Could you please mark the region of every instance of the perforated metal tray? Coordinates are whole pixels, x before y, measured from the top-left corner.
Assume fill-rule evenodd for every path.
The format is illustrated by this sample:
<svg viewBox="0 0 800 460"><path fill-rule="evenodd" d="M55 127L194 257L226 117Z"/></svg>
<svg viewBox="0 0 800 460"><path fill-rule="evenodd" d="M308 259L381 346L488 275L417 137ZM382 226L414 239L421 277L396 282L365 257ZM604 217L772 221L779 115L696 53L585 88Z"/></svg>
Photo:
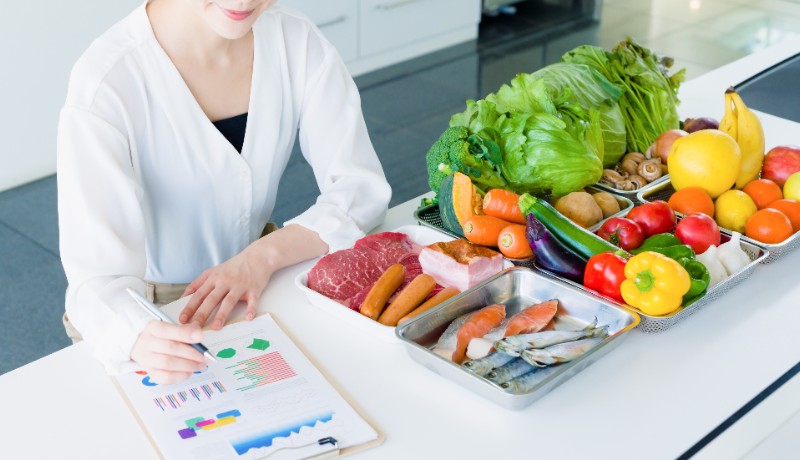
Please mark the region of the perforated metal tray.
<svg viewBox="0 0 800 460"><path fill-rule="evenodd" d="M644 332L651 333L663 332L682 320L690 316L722 296L750 276L757 265L769 256L769 251L763 248L741 240L741 247L751 259L750 263L726 279L707 290L706 294L692 304L669 315L661 316L648 315L636 310L640 317L640 322L638 328ZM577 289L587 290L580 284L544 270L535 265L536 269L542 271L564 283L568 284ZM730 232L721 230L725 242L730 238ZM612 302L619 303L612 299L607 299Z"/></svg>
<svg viewBox="0 0 800 460"><path fill-rule="evenodd" d="M422 224L438 230L456 238L462 237L445 228L443 224L439 210L438 205L434 204L418 208L414 214L415 218ZM588 230L593 232L600 228L605 221L613 217L625 215L633 208L634 203L630 198L614 194L615 199L619 202L620 211L603 219L595 225L591 226ZM586 187L587 191L595 193L602 191L598 185Z"/></svg>
<svg viewBox="0 0 800 460"><path fill-rule="evenodd" d="M600 190L606 191L615 195L627 198L633 202L638 203L639 199L638 197L640 193L644 192L668 180L670 176L666 175L649 183L645 186L634 190L628 191L620 190L604 184L599 183L592 186Z"/></svg>
<svg viewBox="0 0 800 460"><path fill-rule="evenodd" d="M774 262L778 260L785 254L797 248L800 244L800 231L780 244L768 244L762 243L742 235L741 240L749 244L762 248L768 252L769 256L760 261L766 264ZM675 191L669 180L655 186L642 191L639 195L638 200L644 203L659 200L668 201L671 196Z"/></svg>

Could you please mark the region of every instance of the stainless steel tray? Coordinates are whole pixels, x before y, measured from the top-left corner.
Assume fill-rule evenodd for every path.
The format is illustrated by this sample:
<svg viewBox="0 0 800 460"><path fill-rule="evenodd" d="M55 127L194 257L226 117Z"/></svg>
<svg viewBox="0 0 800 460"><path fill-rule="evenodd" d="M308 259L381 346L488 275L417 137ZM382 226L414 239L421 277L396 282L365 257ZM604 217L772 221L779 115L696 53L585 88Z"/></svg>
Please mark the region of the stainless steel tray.
<svg viewBox="0 0 800 460"><path fill-rule="evenodd" d="M638 328L644 332L651 333L663 332L682 320L698 311L706 305L717 299L751 275L756 266L761 263L769 257L769 251L761 246L755 245L742 239L740 245L750 258L751 262L741 269L721 282L708 289L705 295L690 305L679 310L669 315L661 316L648 315L636 310L641 319ZM537 266L534 261L534 268L575 288L587 290L583 285L549 272ZM731 238L731 232L721 229L723 243ZM606 298L610 303L619 304L616 300Z"/></svg>
<svg viewBox="0 0 800 460"><path fill-rule="evenodd" d="M421 224L438 230L455 238L459 238L460 236L450 231L444 227L439 210L438 205L434 204L418 208L413 215ZM615 196L620 206L620 211L603 219L599 222L588 229L593 232L600 228L605 221L614 217L625 215L632 209L634 205L633 201L629 198L615 194ZM585 188L589 191L600 192L599 186L593 185Z"/></svg>
<svg viewBox="0 0 800 460"><path fill-rule="evenodd" d="M640 200L639 194L659 185L670 179L668 175L664 175L643 187L629 191L619 190L607 185L598 183L593 185L592 187L620 196L624 197L636 203Z"/></svg>
<svg viewBox="0 0 800 460"><path fill-rule="evenodd" d="M411 358L436 373L504 407L517 410L526 407L591 364L619 344L626 334L639 323L639 317L635 312L580 289L565 285L552 278L524 267L512 267L396 328L395 333L404 344ZM574 361L562 364L552 373L546 376L530 391L518 394L506 391L498 385L431 351L441 334L454 318L494 303L506 304L507 315L511 315L528 306L548 299L558 299L560 303L558 315L567 315L576 319L578 323L588 324L596 318L599 325L609 325L609 336L599 344Z"/></svg>
<svg viewBox="0 0 800 460"><path fill-rule="evenodd" d="M800 231L779 244L768 244L762 243L742 235L741 240L749 244L763 248L768 252L768 257L764 258L761 262L766 264L775 262L785 254L797 248L800 244ZM657 185L657 186L641 191L638 198L642 203L658 200L668 201L671 196L675 191L669 180Z"/></svg>

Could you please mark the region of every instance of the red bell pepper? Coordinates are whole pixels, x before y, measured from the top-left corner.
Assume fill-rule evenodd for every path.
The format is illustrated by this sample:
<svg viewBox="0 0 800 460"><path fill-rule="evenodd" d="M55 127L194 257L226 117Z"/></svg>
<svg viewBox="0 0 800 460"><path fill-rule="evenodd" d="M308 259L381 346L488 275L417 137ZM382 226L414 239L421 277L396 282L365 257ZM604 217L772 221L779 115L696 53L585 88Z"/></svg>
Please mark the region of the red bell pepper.
<svg viewBox="0 0 800 460"><path fill-rule="evenodd" d="M620 250L618 251L609 251L594 255L588 261L584 273L584 286L601 294L614 299L620 302L624 302L620 291L620 287L622 283L626 278L624 271L628 254L624 251Z"/></svg>

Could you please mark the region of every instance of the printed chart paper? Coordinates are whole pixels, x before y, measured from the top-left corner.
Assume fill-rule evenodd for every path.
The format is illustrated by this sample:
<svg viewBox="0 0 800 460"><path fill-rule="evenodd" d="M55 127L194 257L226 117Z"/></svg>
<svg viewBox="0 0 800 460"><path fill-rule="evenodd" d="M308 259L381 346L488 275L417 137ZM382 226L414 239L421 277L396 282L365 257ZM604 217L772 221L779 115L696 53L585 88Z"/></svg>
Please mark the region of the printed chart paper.
<svg viewBox="0 0 800 460"><path fill-rule="evenodd" d="M329 445L319 445L317 441L327 437L336 438L340 448L355 446L377 439L378 435L353 409L289 339L269 315L262 315L254 320L234 323L219 331L206 331L204 343L218 360L188 380L175 385L158 385L143 371L115 377L162 454L169 459L198 459L202 460L263 458L276 459L302 458L331 449Z"/></svg>

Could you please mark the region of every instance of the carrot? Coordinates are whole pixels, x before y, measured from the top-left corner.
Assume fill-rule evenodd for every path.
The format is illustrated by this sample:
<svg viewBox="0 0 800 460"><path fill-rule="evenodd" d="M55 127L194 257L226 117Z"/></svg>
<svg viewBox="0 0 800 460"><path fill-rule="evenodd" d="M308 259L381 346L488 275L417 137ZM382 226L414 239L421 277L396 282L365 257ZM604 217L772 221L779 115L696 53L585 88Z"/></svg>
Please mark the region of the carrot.
<svg viewBox="0 0 800 460"><path fill-rule="evenodd" d="M498 237L501 230L510 224L509 222L489 215L475 215L466 219L463 225L463 231L466 238L472 243L486 246L497 247Z"/></svg>
<svg viewBox="0 0 800 460"><path fill-rule="evenodd" d="M388 300L391 296L404 281L405 267L401 264L393 264L383 273L371 288L361 305L359 311L362 314L369 317L374 320L377 320L383 311Z"/></svg>
<svg viewBox="0 0 800 460"><path fill-rule="evenodd" d="M452 287L448 287L443 289L431 297L410 313L409 313L399 320L398 325L426 311L460 293L459 289Z"/></svg>
<svg viewBox="0 0 800 460"><path fill-rule="evenodd" d="M484 214L499 218L514 223L521 224L525 224L526 220L518 205L519 195L511 191L503 189L491 189L486 194L483 200L483 210Z"/></svg>
<svg viewBox="0 0 800 460"><path fill-rule="evenodd" d="M526 226L519 224L511 224L501 230L498 236L497 246L502 254L508 258L519 259L524 259L533 256L533 251L526 237Z"/></svg>
<svg viewBox="0 0 800 460"><path fill-rule="evenodd" d="M379 317L378 322L388 326L396 326L400 318L412 311L430 294L436 285L436 281L429 275L422 273L417 276L405 287L400 292L393 301Z"/></svg>

